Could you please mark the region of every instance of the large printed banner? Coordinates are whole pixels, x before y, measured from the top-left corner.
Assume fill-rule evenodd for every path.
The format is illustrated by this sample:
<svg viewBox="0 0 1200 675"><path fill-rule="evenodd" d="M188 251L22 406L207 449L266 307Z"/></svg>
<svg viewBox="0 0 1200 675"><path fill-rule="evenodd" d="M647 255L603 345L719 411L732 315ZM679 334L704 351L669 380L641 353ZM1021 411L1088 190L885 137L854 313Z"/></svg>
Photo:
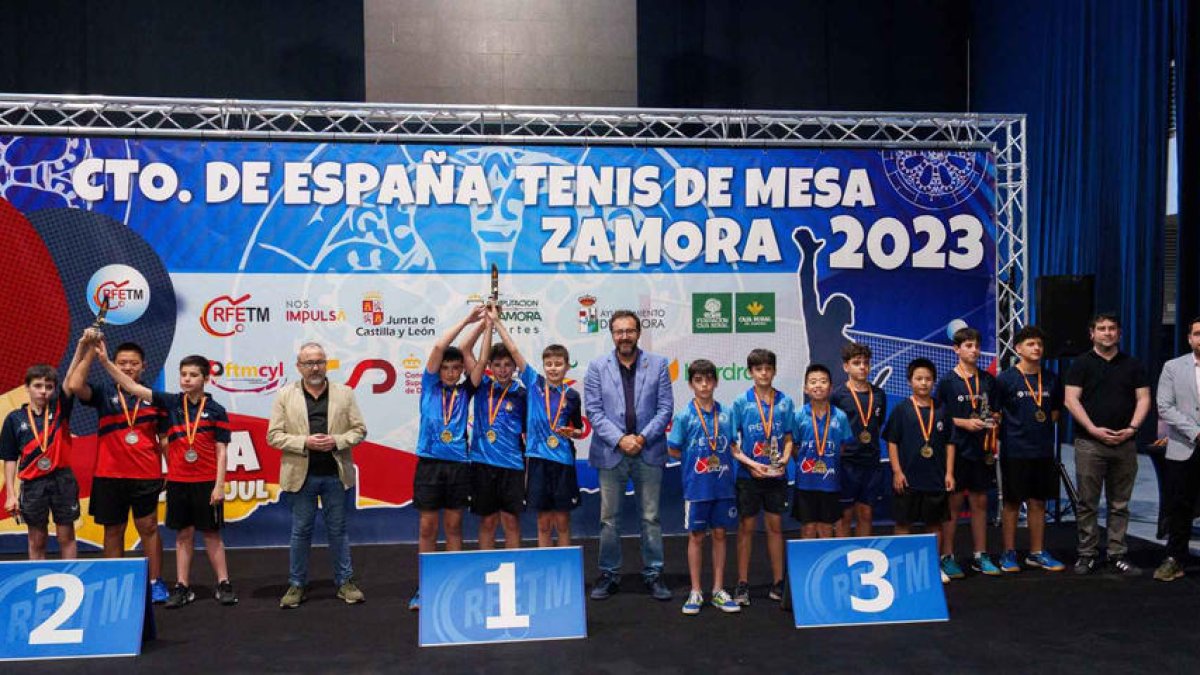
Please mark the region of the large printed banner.
<svg viewBox="0 0 1200 675"><path fill-rule="evenodd" d="M780 357L777 387L799 397L803 370L811 361L828 364L840 380L840 348L848 339L866 342L874 351L875 378L895 400L907 394L903 367L915 356L930 357L943 370L954 364L947 334L963 324L981 329L987 353L995 353L996 302L993 156L988 152L935 150L588 147L213 141L0 136L0 216L5 358L0 360L0 413L23 402L22 374L32 362L66 365L79 333L92 322L102 298L110 298L109 345L132 339L146 347L148 382L174 390L178 359L195 352L214 360L210 390L232 415L226 542L232 545L275 545L287 542L287 506L278 491L278 453L265 444L265 426L275 391L297 378L294 355L302 342L321 341L329 351L331 378L354 386L369 427L368 439L355 453L360 479L352 535L356 542L414 540L417 524L410 503L421 369L438 333L458 320L487 289L490 266L499 266L504 318L531 362L552 342L569 347L574 378L582 378L588 362L612 348L607 321L615 309L632 308L643 320L642 348L668 355L677 401L687 401L686 364L697 357L716 361L722 381L716 395L726 402L751 384L744 357L752 347L772 348ZM86 503L95 459L94 416L84 408L73 418L75 466ZM584 506L576 515L577 533L596 533L595 475L583 469ZM677 473L669 472L664 487L664 528L681 527ZM85 518L78 531L85 541L99 543L101 530ZM0 550L20 550L20 538L0 536ZM24 529L0 519L0 535Z"/></svg>

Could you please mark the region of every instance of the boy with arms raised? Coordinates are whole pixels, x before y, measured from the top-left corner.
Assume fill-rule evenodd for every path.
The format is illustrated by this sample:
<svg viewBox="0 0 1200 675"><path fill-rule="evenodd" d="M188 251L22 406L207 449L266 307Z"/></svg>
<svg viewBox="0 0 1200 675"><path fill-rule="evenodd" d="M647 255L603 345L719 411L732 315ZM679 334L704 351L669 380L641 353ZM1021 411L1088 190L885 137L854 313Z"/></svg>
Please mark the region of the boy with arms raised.
<svg viewBox="0 0 1200 675"><path fill-rule="evenodd" d="M842 446L851 439L850 424L844 412L830 404L831 375L829 369L821 364L810 364L805 371L805 392L810 399L797 413L794 427L796 451L795 491L793 497L793 517L802 522L802 538L828 538L834 536L834 526L842 517L840 497L840 485Z"/></svg>
<svg viewBox="0 0 1200 675"><path fill-rule="evenodd" d="M731 414L737 441L733 448L734 457L740 464L736 486L740 519L737 543L738 572L739 576L733 599L740 605L747 606L751 603L748 578L752 543L758 514L762 512L766 530L768 550L773 577L768 597L779 602L783 596L783 555L782 516L788 505L788 485L785 468L792 454L795 407L791 398L774 388L773 382L776 372L776 355L768 349L753 349L747 357L747 365L754 382L753 386L735 400L731 407Z"/></svg>
<svg viewBox="0 0 1200 675"><path fill-rule="evenodd" d="M837 536L849 537L853 526L856 537L872 536L873 504L881 495L885 478L879 448L884 416L887 409L887 396L883 389L869 382L872 352L865 344L849 343L842 350L843 369L849 379L834 390L830 398L832 404L846 414L852 432L849 440L842 446L841 463L841 491L843 516L838 525Z"/></svg>
<svg viewBox="0 0 1200 675"><path fill-rule="evenodd" d="M694 394L693 400L675 414L667 440L669 455L681 460L684 504L684 524L689 533L688 562L692 588L682 610L687 615L698 614L704 602L701 579L702 573L703 544L706 532L711 530L713 577L711 604L725 612L739 612L740 607L723 587L723 579L726 555L726 530L737 525L737 514L733 459L730 451L733 429L729 415L712 397L718 381L715 365L710 360L700 359L689 364L687 371L688 383Z"/></svg>
<svg viewBox="0 0 1200 675"><path fill-rule="evenodd" d="M167 419L167 503L166 526L176 531L176 563L177 581L166 603L166 608L179 608L192 602L196 597L189 584L195 532L199 530L203 537L208 558L218 581L214 597L223 605L234 605L239 601L230 582L221 532L225 494L226 448L230 440L230 427L225 409L203 390L211 371L210 362L204 356L190 355L180 360L179 373L180 394L152 390L134 380L109 359L105 343L101 340L95 348L101 363L117 385L138 398L164 411Z"/></svg>
<svg viewBox="0 0 1200 675"><path fill-rule="evenodd" d="M950 516L948 508L948 494L954 491L955 446L951 440L951 423L947 411L931 395L937 370L932 362L919 357L908 364L907 373L912 395L893 410L884 432L888 447L893 476L895 533L899 535L912 533L914 524L920 523L937 534L940 549L945 534L941 526ZM947 572L942 569L942 582L950 581Z"/></svg>
<svg viewBox="0 0 1200 675"><path fill-rule="evenodd" d="M996 402L995 379L991 374L978 368L981 336L978 330L967 327L954 332L953 339L958 362L952 372L945 375L938 383L935 396L953 421L952 440L957 450L954 469L956 489L949 498L950 517L944 524L941 565L949 577L957 579L965 576L954 555L954 538L957 521L965 497L970 506L970 525L973 548L971 569L990 577L1002 574L986 551L988 493L995 487L996 436L993 406Z"/></svg>
<svg viewBox="0 0 1200 675"><path fill-rule="evenodd" d="M1021 503L1027 502L1030 552L1024 561L1026 565L1056 572L1064 570L1065 566L1044 550L1046 500L1057 497L1059 476L1055 460L1055 427L1063 405L1063 390L1059 379L1052 373L1043 369L1041 363L1044 346L1044 333L1031 324L1019 330L1013 338L1020 361L997 377L998 408L1002 415L1000 460L1003 490L1002 531L1004 552L998 562L1002 572L1013 573L1021 571L1015 547L1016 530Z"/></svg>

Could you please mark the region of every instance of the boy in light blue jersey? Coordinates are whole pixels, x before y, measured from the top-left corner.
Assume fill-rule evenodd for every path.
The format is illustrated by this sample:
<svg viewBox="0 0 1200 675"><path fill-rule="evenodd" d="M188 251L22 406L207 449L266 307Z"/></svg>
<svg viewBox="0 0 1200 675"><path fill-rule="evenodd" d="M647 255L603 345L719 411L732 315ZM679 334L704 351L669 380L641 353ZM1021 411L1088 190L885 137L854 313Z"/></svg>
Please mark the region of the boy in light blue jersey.
<svg viewBox="0 0 1200 675"><path fill-rule="evenodd" d="M831 374L828 368L821 364L811 364L805 371L805 392L810 399L797 414L795 424L796 461L795 490L793 498L793 517L802 522L802 538L833 538L834 525L843 517L840 499L841 448L853 439L848 418L843 411L830 404Z"/></svg>
<svg viewBox="0 0 1200 675"><path fill-rule="evenodd" d="M542 354L544 377L525 361L506 327L497 320L496 326L504 345L513 357L520 379L527 391L526 437L527 472L526 481L526 505L537 512L539 548L553 546L556 531L558 546L570 546L570 513L579 505L579 491L576 473L574 439L583 438L582 399L578 392L565 384L565 377L569 367L569 352L563 345L553 344L545 348Z"/></svg>
<svg viewBox="0 0 1200 675"><path fill-rule="evenodd" d="M420 402L420 423L417 446L418 462L414 478L413 504L419 513L419 553L436 551L439 517L446 532L446 551L460 551L462 547L462 513L470 502L470 472L467 425L470 396L474 393L469 380L463 381L464 370L472 370L475 365L474 357L451 344L467 325L483 321L486 309L479 305L438 339L430 353L422 379ZM410 600L409 608L416 611L420 605L419 588ZM481 322L469 342L473 342L485 326Z"/></svg>
<svg viewBox="0 0 1200 675"><path fill-rule="evenodd" d="M741 609L724 588L723 579L726 556L726 530L737 525L736 494L732 453L733 428L730 416L712 396L718 381L715 365L709 360L699 359L688 365L688 383L696 397L675 414L667 440L669 455L681 460L681 474L683 486L685 528L689 531L688 556L691 590L682 610L687 615L698 614L704 601L701 582L703 546L706 531L712 531L712 558L713 570L712 605L725 612L737 612Z"/></svg>
<svg viewBox="0 0 1200 675"><path fill-rule="evenodd" d="M514 380L515 362L509 350L502 344L492 345L492 332L500 322L498 309L493 305L487 308L481 353L470 373L471 386L476 390L472 400L473 423L470 444L471 472L471 511L481 517L479 528L479 549L486 550L494 549L496 526L502 523L506 548L518 548L520 544L520 513L524 510L525 484L524 433L526 410L526 389ZM473 351L473 342L469 340L464 346L465 351Z"/></svg>
<svg viewBox="0 0 1200 675"><path fill-rule="evenodd" d="M776 356L769 349L753 349L747 357L747 365L754 382L753 387L735 400L730 408L736 441L733 447L734 458L740 462L737 479L737 505L740 518L737 552L739 580L734 595L735 601L744 606L750 605L749 584L748 580L752 541L759 512L763 512L773 581L768 594L772 600L781 601L783 596L783 555L782 514L786 512L788 504L788 485L785 468L792 454L795 405L791 398L774 388L773 382L776 372Z"/></svg>

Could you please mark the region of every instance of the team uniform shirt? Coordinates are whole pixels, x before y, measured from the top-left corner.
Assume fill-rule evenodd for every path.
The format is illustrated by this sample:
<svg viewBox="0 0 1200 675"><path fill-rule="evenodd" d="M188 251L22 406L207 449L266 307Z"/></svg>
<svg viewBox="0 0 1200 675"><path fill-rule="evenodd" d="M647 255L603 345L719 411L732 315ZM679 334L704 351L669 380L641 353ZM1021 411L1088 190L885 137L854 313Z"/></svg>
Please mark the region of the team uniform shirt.
<svg viewBox="0 0 1200 675"><path fill-rule="evenodd" d="M945 408L948 418L964 419L978 416L986 399L988 409L992 412L997 412L997 398L995 388L995 378L988 372L979 369L976 376L971 378L970 385L956 372L951 372L945 375L939 380L933 396ZM988 431L972 432L952 426L951 442L956 445L956 457L979 461L984 459L983 444Z"/></svg>
<svg viewBox="0 0 1200 675"><path fill-rule="evenodd" d="M764 465L771 465L771 440L781 455L784 448L784 435L792 434L795 420L795 405L792 399L778 390L774 390L774 416L769 440L764 431L764 420L772 420L767 402L763 401L761 415L753 387L733 401L731 408L731 415L736 435L740 442L741 451L750 459ZM747 470L746 477L751 477Z"/></svg>
<svg viewBox="0 0 1200 675"><path fill-rule="evenodd" d="M521 435L524 431L527 397L526 390L515 380L510 382L507 389L499 386L491 377L485 375L473 398L473 429L470 454L471 461L503 468L520 470L524 468L523 447ZM489 431L493 432L494 441L489 439Z"/></svg>
<svg viewBox="0 0 1200 675"><path fill-rule="evenodd" d="M417 456L421 458L458 462L469 462L467 426L469 402L474 391L468 379L448 388L443 384L438 373L431 373L426 369L422 375L422 388L420 402L420 426L417 445Z"/></svg>
<svg viewBox="0 0 1200 675"><path fill-rule="evenodd" d="M934 401L932 411L930 407L920 407L920 422L911 399L899 403L891 413L884 431L885 440L898 446L899 463L911 489L929 492L944 492L947 454L946 445L951 442L952 420L945 407ZM929 458L922 457L921 449L926 443L921 427L922 422L929 429L931 413L933 417L928 443L934 454Z"/></svg>
<svg viewBox="0 0 1200 675"><path fill-rule="evenodd" d="M872 393L851 391L848 384L841 384L833 391L830 398L830 403L845 413L850 424L852 434L842 447L842 462L865 466L878 464L881 459L880 442L882 437L881 433L887 409L887 394L877 386L869 385ZM859 437L864 428L872 437L869 443L862 443ZM870 421L864 427L859 410L859 406ZM854 403L857 395L858 404Z"/></svg>
<svg viewBox="0 0 1200 675"><path fill-rule="evenodd" d="M556 433L551 428L552 418L557 417L557 427L570 426L577 429L582 428L582 400L578 392L564 385L548 387L544 377L536 372L531 365L527 364L520 374L520 381L525 385L527 394L526 441L526 453L528 457L544 459L562 464L575 465L575 449L572 439ZM549 417L547 413L547 388L549 399Z"/></svg>
<svg viewBox="0 0 1200 675"><path fill-rule="evenodd" d="M840 492L840 477L842 449L853 437L849 420L843 411L831 405L825 416L816 416L816 424L814 428L812 404L805 404L796 415L793 440L795 444L795 457L797 465L795 476L796 489L829 492ZM818 435L824 439L823 452L817 441Z"/></svg>
<svg viewBox="0 0 1200 675"><path fill-rule="evenodd" d="M41 414L34 414L27 403L7 414L0 432L0 460L17 462L18 477L24 482L48 475L61 468L69 467L71 450L70 417L75 398L58 388L50 398Z"/></svg>
<svg viewBox="0 0 1200 675"><path fill-rule="evenodd" d="M95 476L109 478L140 479L162 479L161 452L157 434L160 425L165 422L163 410L155 404L144 402L110 382L88 383L92 393L90 400L80 402L96 409L98 418L98 454Z"/></svg>
<svg viewBox="0 0 1200 675"><path fill-rule="evenodd" d="M226 410L206 392L200 403L192 404L182 392L177 394L153 391L151 401L165 412L165 434L168 440L167 463L167 481L192 483L214 481L217 475L217 462L216 449L217 443L229 444L230 440L230 427ZM189 440L189 423L194 436Z"/></svg>
<svg viewBox="0 0 1200 675"><path fill-rule="evenodd" d="M686 501L705 501L736 498L734 461L730 447L734 431L731 415L718 402L714 402L712 411L698 410L693 399L688 405L675 414L667 439L668 447L681 453L681 469L683 497Z"/></svg>
<svg viewBox="0 0 1200 675"><path fill-rule="evenodd" d="M1054 458L1055 445L1055 426L1052 414L1063 409L1063 388L1056 375L1044 369L1041 370L1041 406L1037 404L1035 395L1039 388L1038 375L1025 375L1014 366L1000 374L997 379L998 408L1003 415L1001 426L1001 451L1004 457L1018 459ZM1044 421L1039 422L1036 415L1039 408L1044 414Z"/></svg>

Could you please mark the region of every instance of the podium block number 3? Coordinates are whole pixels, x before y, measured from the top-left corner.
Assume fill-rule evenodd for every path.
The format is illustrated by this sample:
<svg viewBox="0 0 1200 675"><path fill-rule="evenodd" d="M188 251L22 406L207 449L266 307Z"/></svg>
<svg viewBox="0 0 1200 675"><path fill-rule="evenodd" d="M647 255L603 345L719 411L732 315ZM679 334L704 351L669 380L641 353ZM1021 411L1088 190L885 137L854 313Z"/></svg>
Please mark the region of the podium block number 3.
<svg viewBox="0 0 1200 675"><path fill-rule="evenodd" d="M852 551L846 554L847 565L851 567L863 561L871 566L861 574L861 583L865 586L876 588L877 593L874 599L864 599L852 594L850 600L852 609L859 612L870 613L877 613L885 611L892 606L895 598L894 586L884 578L889 569L889 560L883 552L875 549L861 548Z"/></svg>
<svg viewBox="0 0 1200 675"><path fill-rule="evenodd" d="M486 583L497 585L499 593L499 615L486 617L486 628L491 629L529 628L530 616L517 614L516 595L516 585L515 562L506 562L499 565L496 569L486 573L485 578Z"/></svg>
<svg viewBox="0 0 1200 675"><path fill-rule="evenodd" d="M60 629L59 627L74 615L82 603L85 590L82 582L76 575L57 573L38 577L36 585L36 593L55 588L65 591L63 603L43 622L29 633L29 645L62 644L74 644L83 642L83 629Z"/></svg>

